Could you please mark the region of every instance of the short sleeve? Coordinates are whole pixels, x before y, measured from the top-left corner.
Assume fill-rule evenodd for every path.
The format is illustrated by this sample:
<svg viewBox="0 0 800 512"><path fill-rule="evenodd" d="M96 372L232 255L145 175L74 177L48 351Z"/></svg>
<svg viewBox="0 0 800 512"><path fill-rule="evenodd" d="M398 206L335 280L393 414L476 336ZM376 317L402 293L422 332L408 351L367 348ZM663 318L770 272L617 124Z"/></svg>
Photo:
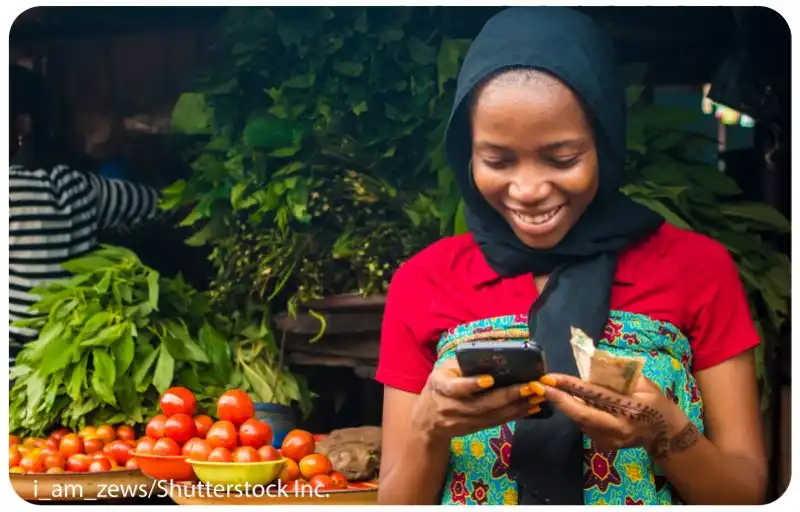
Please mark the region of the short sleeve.
<svg viewBox="0 0 800 512"><path fill-rule="evenodd" d="M382 324L378 366L375 379L386 386L413 393L420 393L433 369L435 361L435 353L423 338L428 315L420 303L419 297L425 282L407 262L396 271L388 289Z"/></svg>
<svg viewBox="0 0 800 512"><path fill-rule="evenodd" d="M700 371L717 365L759 345L760 339L752 319L746 293L740 278L737 266L725 247L717 242L708 240L694 260L695 271L690 272L691 278L688 283L686 299L689 309L691 322L689 332L693 354L693 371Z"/></svg>

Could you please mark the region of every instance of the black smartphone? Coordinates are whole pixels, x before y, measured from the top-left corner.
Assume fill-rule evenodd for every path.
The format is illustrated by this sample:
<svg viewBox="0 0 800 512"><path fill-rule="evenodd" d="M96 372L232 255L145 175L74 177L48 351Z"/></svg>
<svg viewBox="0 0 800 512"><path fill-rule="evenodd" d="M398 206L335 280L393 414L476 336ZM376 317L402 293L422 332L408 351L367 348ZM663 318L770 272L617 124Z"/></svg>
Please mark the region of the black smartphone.
<svg viewBox="0 0 800 512"><path fill-rule="evenodd" d="M538 380L547 373L547 364L544 350L538 343L531 341L521 343L517 341L491 341L482 341L468 342L457 345L455 353L462 375L467 376L490 375L494 378L496 387L527 383ZM545 401L540 404L541 411L527 417L531 419L547 419L552 417L554 411L551 405Z"/></svg>
<svg viewBox="0 0 800 512"><path fill-rule="evenodd" d="M455 353L462 375L466 376L491 375L495 381L495 386L506 386L526 383L537 380L547 373L547 368L544 350L540 345L532 341L521 343L517 341L490 341L481 341L468 342L457 345Z"/></svg>

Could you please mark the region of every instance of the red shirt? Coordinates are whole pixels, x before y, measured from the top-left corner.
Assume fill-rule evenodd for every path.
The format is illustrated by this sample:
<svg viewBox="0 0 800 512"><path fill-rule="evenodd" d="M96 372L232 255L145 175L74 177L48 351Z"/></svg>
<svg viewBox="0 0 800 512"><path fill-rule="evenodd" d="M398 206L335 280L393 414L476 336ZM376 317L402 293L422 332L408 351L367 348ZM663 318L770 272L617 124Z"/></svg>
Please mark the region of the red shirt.
<svg viewBox="0 0 800 512"><path fill-rule="evenodd" d="M653 319L672 323L689 338L693 356L692 372L698 372L718 364L760 344L736 265L723 245L705 236L666 224L657 232L620 255L611 297L611 309L649 316ZM388 292L382 327L380 353L376 379L387 386L414 393L420 392L434 366L436 358L436 345L444 332L458 325L493 317L527 313L537 293L532 274L502 279L489 266L471 234L444 238L412 257L396 271Z"/></svg>

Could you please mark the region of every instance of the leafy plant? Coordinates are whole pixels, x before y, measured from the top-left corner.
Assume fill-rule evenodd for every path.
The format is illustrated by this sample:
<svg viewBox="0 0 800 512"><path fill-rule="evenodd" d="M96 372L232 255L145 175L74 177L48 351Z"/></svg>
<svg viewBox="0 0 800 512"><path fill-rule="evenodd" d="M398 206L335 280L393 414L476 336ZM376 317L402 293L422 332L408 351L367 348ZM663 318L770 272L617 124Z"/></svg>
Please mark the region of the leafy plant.
<svg viewBox="0 0 800 512"><path fill-rule="evenodd" d="M783 328L789 317L790 281L790 261L788 256L773 248L766 241L767 236L789 232L790 222L774 208L766 204L741 201L742 192L736 182L715 166L694 156L698 150L717 143L686 128L702 115L699 110L659 107L643 99L644 86L632 85L627 89L628 109L628 184L622 190L633 199L657 212L675 226L696 231L722 242L733 255L750 299L752 314L761 337L769 343ZM626 68L628 84L641 84L646 68L640 64ZM764 343L757 350L759 377L764 385L765 394L769 392L764 373Z"/></svg>
<svg viewBox="0 0 800 512"><path fill-rule="evenodd" d="M213 259L219 271L215 292L221 304L239 303L231 296L273 299L289 284L289 294L301 301L337 293L357 291L364 295L386 292L388 274L405 259L449 229L459 198L450 185L452 176L444 162L441 140L453 93L451 86L468 41L446 37L450 14L444 9L283 8L279 9L233 9L224 24L208 73L178 102L173 113L173 125L192 139L193 176L166 189L163 206L170 209L196 200L196 207L182 224L197 226L197 232L187 243L214 245Z"/></svg>
<svg viewBox="0 0 800 512"><path fill-rule="evenodd" d="M197 393L200 400L214 400L203 391L210 385L224 385L230 374L226 343L222 340L201 336L209 328L203 321L210 313L207 298L194 290L181 279L167 279L143 264L133 252L120 247L105 246L96 252L62 264L74 277L68 280L58 281L32 290L42 298L32 307L35 317L19 321L15 325L39 329L39 338L22 348L11 376L15 381L10 393L11 431L40 435L46 429L58 424L76 429L92 423L141 423L156 410L159 394L175 383L185 385ZM200 341L192 335L202 326Z"/></svg>

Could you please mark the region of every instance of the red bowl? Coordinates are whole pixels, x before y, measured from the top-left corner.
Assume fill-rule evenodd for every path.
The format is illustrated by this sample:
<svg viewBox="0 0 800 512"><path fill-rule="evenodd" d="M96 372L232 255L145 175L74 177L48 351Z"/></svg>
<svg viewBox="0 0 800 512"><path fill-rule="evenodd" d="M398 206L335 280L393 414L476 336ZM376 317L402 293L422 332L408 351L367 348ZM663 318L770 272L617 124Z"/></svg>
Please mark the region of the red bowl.
<svg viewBox="0 0 800 512"><path fill-rule="evenodd" d="M147 476L156 480L187 481L196 481L197 478L191 465L187 461L188 457L180 455L176 456L149 455L133 453L139 465L140 470Z"/></svg>

